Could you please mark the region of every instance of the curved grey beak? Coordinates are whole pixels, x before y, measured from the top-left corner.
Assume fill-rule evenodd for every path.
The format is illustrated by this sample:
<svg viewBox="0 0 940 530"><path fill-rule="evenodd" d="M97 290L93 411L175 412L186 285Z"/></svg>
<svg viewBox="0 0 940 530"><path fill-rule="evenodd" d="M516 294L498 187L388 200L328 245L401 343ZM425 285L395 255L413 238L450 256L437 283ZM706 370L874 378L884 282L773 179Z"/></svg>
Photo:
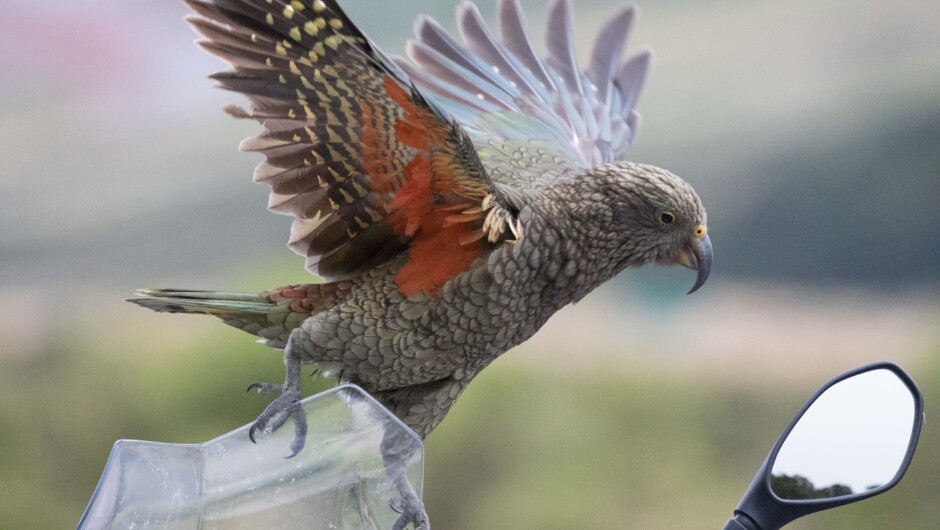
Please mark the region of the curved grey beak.
<svg viewBox="0 0 940 530"><path fill-rule="evenodd" d="M706 235L693 240L690 246L682 251L676 259L676 263L697 271L697 277L693 286L687 294L691 294L698 290L706 281L709 275L712 262L712 245L708 236Z"/></svg>

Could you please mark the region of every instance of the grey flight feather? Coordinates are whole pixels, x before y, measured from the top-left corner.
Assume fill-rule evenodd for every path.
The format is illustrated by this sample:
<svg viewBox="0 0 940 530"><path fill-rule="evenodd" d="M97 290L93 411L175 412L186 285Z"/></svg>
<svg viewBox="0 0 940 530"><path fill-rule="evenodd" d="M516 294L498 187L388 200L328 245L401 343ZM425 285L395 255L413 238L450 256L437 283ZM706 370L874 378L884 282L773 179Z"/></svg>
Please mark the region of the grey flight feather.
<svg viewBox="0 0 940 530"><path fill-rule="evenodd" d="M576 95L583 95L574 49L573 24L571 14L570 3L566 0L556 0L549 10L547 45L549 54L548 61L551 66L555 68L558 73L565 82L569 90Z"/></svg>
<svg viewBox="0 0 940 530"><path fill-rule="evenodd" d="M586 73L598 92L598 96L601 101L606 101L611 83L618 70L618 62L623 54L634 16L635 10L632 6L624 8L608 21L599 33L594 45L590 63Z"/></svg>
<svg viewBox="0 0 940 530"><path fill-rule="evenodd" d="M422 90L444 98L442 103L467 130L478 149L486 150L494 141L525 146L533 139L558 138L568 146L553 147L552 154L560 156L570 168L586 169L612 162L622 157L635 138L638 118L634 108L649 65L649 52L645 51L621 63L636 10L631 5L620 9L604 26L594 44L589 67L582 72L576 63L570 4L565 0L558 0L550 6L547 37L548 55L543 59L537 54L527 31L524 14L517 0L498 0L499 38L488 28L476 6L470 2L462 2L457 9L457 26L465 44L455 42L432 18L421 16L414 26L415 38L408 43L408 55L411 61L399 60L399 64Z"/></svg>
<svg viewBox="0 0 940 530"><path fill-rule="evenodd" d="M542 90L557 90L545 69L545 66L534 50L528 31L523 11L517 0L500 0L499 5L499 15L501 34L504 44L520 62L542 85Z"/></svg>

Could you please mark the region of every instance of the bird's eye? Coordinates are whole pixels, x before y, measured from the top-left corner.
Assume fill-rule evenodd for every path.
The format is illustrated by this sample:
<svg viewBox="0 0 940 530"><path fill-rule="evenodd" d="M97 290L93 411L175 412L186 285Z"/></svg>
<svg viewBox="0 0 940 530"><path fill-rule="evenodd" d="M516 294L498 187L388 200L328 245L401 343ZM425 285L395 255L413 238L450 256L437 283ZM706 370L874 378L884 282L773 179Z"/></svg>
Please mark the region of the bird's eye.
<svg viewBox="0 0 940 530"><path fill-rule="evenodd" d="M665 224L672 224L675 220L675 214L667 211L668 212L662 212L659 217L661 222Z"/></svg>

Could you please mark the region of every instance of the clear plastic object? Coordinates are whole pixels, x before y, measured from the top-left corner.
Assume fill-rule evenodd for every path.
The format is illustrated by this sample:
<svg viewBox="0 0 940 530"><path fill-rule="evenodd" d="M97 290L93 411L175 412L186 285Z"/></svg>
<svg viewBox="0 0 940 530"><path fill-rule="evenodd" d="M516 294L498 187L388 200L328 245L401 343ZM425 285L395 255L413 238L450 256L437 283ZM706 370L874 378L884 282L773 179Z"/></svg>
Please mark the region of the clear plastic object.
<svg viewBox="0 0 940 530"><path fill-rule="evenodd" d="M416 434L356 385L343 385L301 401L309 427L305 448L295 457L287 459L294 430L290 421L274 433L256 435L257 445L248 440L248 425L204 444L190 445L124 440L116 441L97 488L77 528L84 530L104 528L125 529L299 529L390 528L398 514L389 507L389 500L400 495L386 474L379 447L387 428L396 439L405 441L412 450L394 451L397 458L409 457L406 475L420 498L422 492L423 447Z"/></svg>

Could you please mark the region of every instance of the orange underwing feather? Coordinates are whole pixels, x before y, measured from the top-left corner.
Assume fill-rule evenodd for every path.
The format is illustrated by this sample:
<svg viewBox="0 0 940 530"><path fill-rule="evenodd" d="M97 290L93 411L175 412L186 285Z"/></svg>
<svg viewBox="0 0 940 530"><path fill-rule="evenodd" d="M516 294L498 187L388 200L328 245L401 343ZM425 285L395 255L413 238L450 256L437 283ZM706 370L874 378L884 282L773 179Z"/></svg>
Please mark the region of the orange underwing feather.
<svg viewBox="0 0 940 530"><path fill-rule="evenodd" d="M390 215L386 218L396 232L407 237L413 237L408 248L408 260L395 278L402 294L411 295L422 291L433 296L450 279L467 269L483 253L482 230L467 221L480 220L480 215L461 217L456 223L451 212L465 210L474 207L474 201L465 197L468 190L461 190L454 176L453 168L458 162L451 157L455 149L449 145L448 124L441 122L429 108L418 105L395 80L387 76L384 85L389 97L405 111L392 128L397 140L416 150L412 158L404 168L404 178L400 188L391 191L385 184L383 170L378 164L366 165L372 176L373 190L393 193L393 198L386 206ZM368 159L378 151L373 145L388 145L388 124L379 122L366 102L361 102L364 106L363 144L374 144L363 149L363 158Z"/></svg>
<svg viewBox="0 0 940 530"><path fill-rule="evenodd" d="M405 225L402 233L406 236L413 237L421 225L421 219L430 203L430 181L431 175L430 166L425 155L418 153L414 158L405 168L406 181L388 206L392 209L405 208Z"/></svg>
<svg viewBox="0 0 940 530"><path fill-rule="evenodd" d="M468 234L475 232L468 224L444 226L442 213L432 212L427 218L425 225L436 224L437 230L424 233L409 247L409 260L396 276L396 281L402 293L408 295L423 291L432 295L436 294L446 281L467 270L474 261L481 256L484 250L483 241L479 238L464 245L460 241Z"/></svg>

